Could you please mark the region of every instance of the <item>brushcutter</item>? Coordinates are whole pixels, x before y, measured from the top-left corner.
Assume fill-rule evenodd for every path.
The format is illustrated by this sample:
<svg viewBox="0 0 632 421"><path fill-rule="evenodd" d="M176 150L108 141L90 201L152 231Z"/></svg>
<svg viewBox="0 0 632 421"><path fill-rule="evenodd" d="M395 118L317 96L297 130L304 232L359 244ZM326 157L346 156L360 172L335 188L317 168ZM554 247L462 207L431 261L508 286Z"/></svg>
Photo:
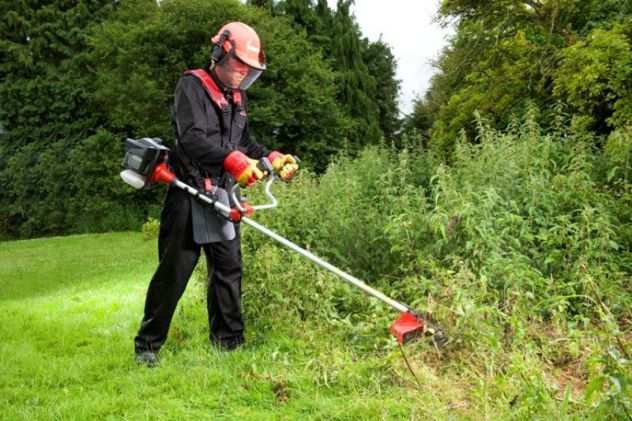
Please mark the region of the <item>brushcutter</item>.
<svg viewBox="0 0 632 421"><path fill-rule="evenodd" d="M265 157L259 162L260 168L268 174L265 184L265 193L270 203L258 205L251 205L237 197L236 186L230 192L234 206L233 208L219 201L214 194L193 187L179 180L169 167L167 163L168 148L163 145L161 140L157 138L126 139L126 150L121 177L126 183L137 189L145 188L153 184L161 183L177 187L215 209L221 215L236 223L240 222L248 225L338 276L350 284L360 289L369 295L376 298L400 312L399 317L390 325L390 331L400 344L407 343L428 331L434 331L437 340L444 341L441 331L431 327L418 312L371 287L357 278L343 271L250 218L255 211L274 208L279 203L270 191L275 178L270 162Z"/></svg>

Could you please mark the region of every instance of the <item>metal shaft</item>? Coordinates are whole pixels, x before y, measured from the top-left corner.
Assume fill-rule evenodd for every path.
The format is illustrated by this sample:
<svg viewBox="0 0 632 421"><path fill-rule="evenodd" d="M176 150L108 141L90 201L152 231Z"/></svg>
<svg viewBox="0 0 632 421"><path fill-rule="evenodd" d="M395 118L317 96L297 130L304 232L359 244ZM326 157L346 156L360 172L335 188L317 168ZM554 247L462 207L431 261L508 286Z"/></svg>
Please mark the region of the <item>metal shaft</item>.
<svg viewBox="0 0 632 421"><path fill-rule="evenodd" d="M247 217L242 217L241 221L303 256L320 266L337 275L347 282L357 287L366 293L378 299L401 312L411 311L408 307L401 303L392 299L381 292L369 286L357 278L332 265L324 260L283 237L264 226ZM225 215L228 215L231 209L227 206L208 197L192 187L176 179L174 183L177 187L184 190L203 201L215 207L215 209Z"/></svg>
<svg viewBox="0 0 632 421"><path fill-rule="evenodd" d="M337 275L347 282L359 288L369 295L371 295L401 312L409 311L408 307L392 299L381 292L369 286L357 278L343 271L327 262L319 257L304 249L260 224L244 216L241 221L247 224L289 248L309 259L318 265Z"/></svg>

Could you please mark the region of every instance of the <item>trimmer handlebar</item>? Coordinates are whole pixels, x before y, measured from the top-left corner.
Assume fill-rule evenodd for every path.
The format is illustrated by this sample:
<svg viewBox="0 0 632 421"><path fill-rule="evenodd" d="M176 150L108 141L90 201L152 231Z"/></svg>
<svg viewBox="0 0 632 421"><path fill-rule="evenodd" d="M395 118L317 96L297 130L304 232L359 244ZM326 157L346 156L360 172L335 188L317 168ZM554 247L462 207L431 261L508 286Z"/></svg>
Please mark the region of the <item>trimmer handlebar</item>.
<svg viewBox="0 0 632 421"><path fill-rule="evenodd" d="M277 199L274 196L271 191L271 187L274 182L276 178L272 172L269 172L266 178L265 187L265 195L269 198L270 202L265 204L259 205L251 205L250 207L254 210L260 210L269 209L277 207L278 203ZM235 206L240 212L245 213L246 211L240 200L237 195L237 190L239 186L236 183L232 188L230 192L231 197Z"/></svg>

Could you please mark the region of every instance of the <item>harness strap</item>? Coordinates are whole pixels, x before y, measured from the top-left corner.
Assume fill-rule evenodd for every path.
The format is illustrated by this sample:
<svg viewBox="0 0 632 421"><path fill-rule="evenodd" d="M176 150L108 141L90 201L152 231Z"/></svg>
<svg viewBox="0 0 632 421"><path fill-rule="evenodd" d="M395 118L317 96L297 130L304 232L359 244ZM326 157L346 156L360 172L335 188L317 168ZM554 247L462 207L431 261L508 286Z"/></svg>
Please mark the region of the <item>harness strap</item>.
<svg viewBox="0 0 632 421"><path fill-rule="evenodd" d="M185 74L195 76L201 81L204 88L213 102L222 110L228 106L228 103L223 93L214 81L204 69L193 69L185 71ZM241 92L238 90L233 90L232 94L235 104L241 104Z"/></svg>

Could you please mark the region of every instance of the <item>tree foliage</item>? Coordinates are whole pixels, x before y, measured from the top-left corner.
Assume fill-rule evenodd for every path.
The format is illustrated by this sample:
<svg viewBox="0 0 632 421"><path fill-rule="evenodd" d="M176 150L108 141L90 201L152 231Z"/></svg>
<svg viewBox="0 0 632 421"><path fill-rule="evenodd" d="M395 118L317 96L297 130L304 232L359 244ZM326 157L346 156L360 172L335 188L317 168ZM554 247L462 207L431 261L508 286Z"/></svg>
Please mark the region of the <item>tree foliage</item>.
<svg viewBox="0 0 632 421"><path fill-rule="evenodd" d="M632 124L632 27L618 24L609 29L595 29L584 39L564 50L561 65L555 74L554 93L568 102L577 113L593 124L611 127L622 127ZM602 132L608 129L602 126Z"/></svg>
<svg viewBox="0 0 632 421"><path fill-rule="evenodd" d="M4 184L0 203L0 234L14 236L27 236L78 231L125 229L140 225L152 203L155 210L157 192L136 193L119 181L117 175L125 137L158 136L173 144L173 133L169 111L175 85L183 70L207 65L211 37L224 22L239 20L254 26L260 35L268 58L268 69L248 93L251 131L259 143L301 156L305 166L322 171L332 155L342 150L355 151L397 130L396 108L397 82L393 79L395 62L387 45L362 40L348 2L341 2L340 12L333 12L325 3L294 0L281 3L258 1L247 5L235 0L176 0L82 1L2 2L0 65L0 180ZM379 74L385 83L376 83Z"/></svg>
<svg viewBox="0 0 632 421"><path fill-rule="evenodd" d="M385 42L380 39L375 42L369 42L365 39L363 40L364 48L363 60L367 63L367 69L369 73L376 81L376 87L372 96L377 105L380 129L386 139L391 139L396 135L400 128L401 122L399 118L399 110L397 106L398 96L400 89L400 82L396 77L396 70L397 62L389 46Z"/></svg>
<svg viewBox="0 0 632 421"><path fill-rule="evenodd" d="M431 135L433 146L449 156L463 128L472 140L475 136L473 114L476 109L488 116L497 127L505 127L515 114L521 112L530 104L537 104L542 111L539 121L546 126L552 124L553 110L561 107L581 126L599 135L607 135L613 130L630 124L632 86L630 78L632 6L630 2L615 0L598 1L550 0L497 0L484 2L469 0L443 0L440 12L444 21L456 23L456 34L436 64L438 71L425 98L418 98L412 120L418 121L417 128Z"/></svg>
<svg viewBox="0 0 632 421"><path fill-rule="evenodd" d="M81 1L15 2L3 1L0 5L2 16L0 23L0 120L5 131L0 137L0 178L4 191L0 198L0 228L2 235L15 234L29 235L58 232L63 228L78 224L75 211L89 200L96 200L102 195L95 191L91 197L76 198L77 188L70 180L74 170L68 158L70 152L83 141L96 133L96 129L105 122L104 115L92 102L93 80L90 73L90 64L85 55L88 28L108 17L115 6L113 1Z"/></svg>
<svg viewBox="0 0 632 421"><path fill-rule="evenodd" d="M185 69L205 66L208 60L210 36L225 22L238 19L254 26L261 37L268 60L268 69L248 93L251 130L259 142L297 154L318 167L322 167L338 146L340 137L345 135L347 120L336 104L332 72L322 61L319 51L310 44L304 35L295 32L283 18L274 18L258 9L245 7L234 1L223 0L197 1L165 1L144 19L145 25L138 25L135 8L122 6L114 19L101 26L92 36L93 55L99 74L98 88L95 92L96 99L108 113L109 119L116 127L137 135L146 134L170 139L173 135L168 111L175 83Z"/></svg>
<svg viewBox="0 0 632 421"><path fill-rule="evenodd" d="M276 6L275 13L289 17L295 26L305 31L313 44L321 48L323 56L331 65L335 73L336 97L350 121L348 136L348 151L354 153L366 145L376 143L383 137L392 137L399 129L397 98L399 93L400 85L395 76L396 62L389 46L382 41L372 42L362 36L358 25L351 11L353 0L339 0L335 10L330 9L325 0L320 0L315 3L311 0L283 0Z"/></svg>

